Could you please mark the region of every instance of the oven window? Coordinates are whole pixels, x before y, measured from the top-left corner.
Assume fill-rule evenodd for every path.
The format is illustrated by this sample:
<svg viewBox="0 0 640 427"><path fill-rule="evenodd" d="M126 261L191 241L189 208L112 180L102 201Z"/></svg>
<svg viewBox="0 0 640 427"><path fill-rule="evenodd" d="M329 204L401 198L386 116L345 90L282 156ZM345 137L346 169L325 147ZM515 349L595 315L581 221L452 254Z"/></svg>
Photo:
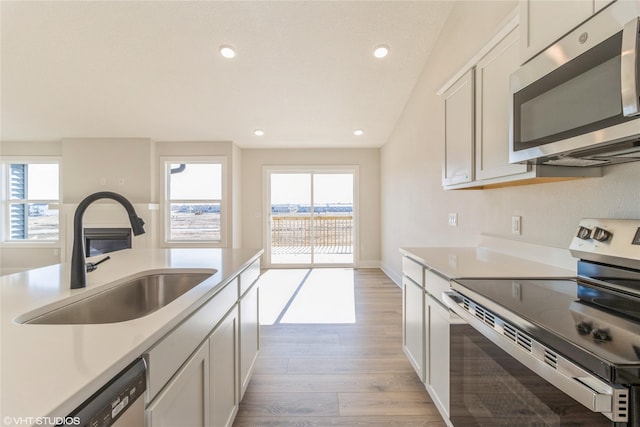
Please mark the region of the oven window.
<svg viewBox="0 0 640 427"><path fill-rule="evenodd" d="M469 325L451 325L451 420L454 425L469 426L612 426L613 422L601 414L592 412L547 382L494 344Z"/></svg>

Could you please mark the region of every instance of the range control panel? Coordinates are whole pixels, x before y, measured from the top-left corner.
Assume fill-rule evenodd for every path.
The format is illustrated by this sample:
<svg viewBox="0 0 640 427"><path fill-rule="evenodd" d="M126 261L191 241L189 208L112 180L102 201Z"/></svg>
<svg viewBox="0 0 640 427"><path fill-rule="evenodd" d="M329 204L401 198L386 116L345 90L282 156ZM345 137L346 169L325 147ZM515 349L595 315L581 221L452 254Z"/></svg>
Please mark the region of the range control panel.
<svg viewBox="0 0 640 427"><path fill-rule="evenodd" d="M573 256L582 259L613 264L633 268L640 269L640 220L600 219L582 219L575 233L570 246L570 250Z"/></svg>

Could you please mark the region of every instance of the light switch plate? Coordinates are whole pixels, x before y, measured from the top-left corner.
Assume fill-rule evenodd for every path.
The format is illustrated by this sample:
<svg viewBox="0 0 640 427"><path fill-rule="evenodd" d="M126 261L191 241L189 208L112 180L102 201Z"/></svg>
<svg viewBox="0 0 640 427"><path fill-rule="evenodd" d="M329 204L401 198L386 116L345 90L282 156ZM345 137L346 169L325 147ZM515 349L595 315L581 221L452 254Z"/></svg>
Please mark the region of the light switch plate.
<svg viewBox="0 0 640 427"><path fill-rule="evenodd" d="M457 213L449 213L448 216L448 225L451 226L457 226L458 224L458 217Z"/></svg>
<svg viewBox="0 0 640 427"><path fill-rule="evenodd" d="M512 234L520 235L521 233L521 216L512 216Z"/></svg>

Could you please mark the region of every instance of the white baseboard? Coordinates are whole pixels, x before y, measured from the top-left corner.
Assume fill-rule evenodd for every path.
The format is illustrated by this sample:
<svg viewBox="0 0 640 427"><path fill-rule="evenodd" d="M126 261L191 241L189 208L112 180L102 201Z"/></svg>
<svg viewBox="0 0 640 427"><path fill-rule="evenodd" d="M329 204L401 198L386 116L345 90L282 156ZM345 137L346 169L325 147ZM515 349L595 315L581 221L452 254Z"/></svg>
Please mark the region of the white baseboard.
<svg viewBox="0 0 640 427"><path fill-rule="evenodd" d="M398 274L393 271L389 266L382 262L380 262L380 264L379 268L399 287L403 286L402 285L402 279L401 275Z"/></svg>

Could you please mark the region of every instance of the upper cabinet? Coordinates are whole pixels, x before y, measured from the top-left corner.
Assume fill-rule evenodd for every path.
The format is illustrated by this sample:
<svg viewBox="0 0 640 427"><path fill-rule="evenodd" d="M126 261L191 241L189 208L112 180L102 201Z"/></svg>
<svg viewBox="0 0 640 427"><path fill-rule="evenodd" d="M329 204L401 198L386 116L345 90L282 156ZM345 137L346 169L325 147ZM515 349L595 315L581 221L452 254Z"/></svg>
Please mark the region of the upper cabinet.
<svg viewBox="0 0 640 427"><path fill-rule="evenodd" d="M520 54L520 62L523 64L529 60L596 13L613 0L520 0L521 29Z"/></svg>
<svg viewBox="0 0 640 427"><path fill-rule="evenodd" d="M473 101L474 97L474 69L468 71L443 94L445 115L445 157L443 167L443 185L447 186L471 182L473 178L472 174L473 168L474 115Z"/></svg>
<svg viewBox="0 0 640 427"><path fill-rule="evenodd" d="M519 66L518 32L515 26L485 55L476 63L475 81L475 179L480 180L494 178L527 172L527 166L522 164L509 164L509 125L510 117L509 113L510 95L509 78L511 73L517 70Z"/></svg>
<svg viewBox="0 0 640 427"><path fill-rule="evenodd" d="M510 91L510 75L520 67L519 18L515 14L475 56L438 91L444 102L444 135L445 153L442 184L445 189L486 188L509 185L516 185L589 176L596 177L602 175L599 168L574 168L509 163L509 137L511 96Z"/></svg>

